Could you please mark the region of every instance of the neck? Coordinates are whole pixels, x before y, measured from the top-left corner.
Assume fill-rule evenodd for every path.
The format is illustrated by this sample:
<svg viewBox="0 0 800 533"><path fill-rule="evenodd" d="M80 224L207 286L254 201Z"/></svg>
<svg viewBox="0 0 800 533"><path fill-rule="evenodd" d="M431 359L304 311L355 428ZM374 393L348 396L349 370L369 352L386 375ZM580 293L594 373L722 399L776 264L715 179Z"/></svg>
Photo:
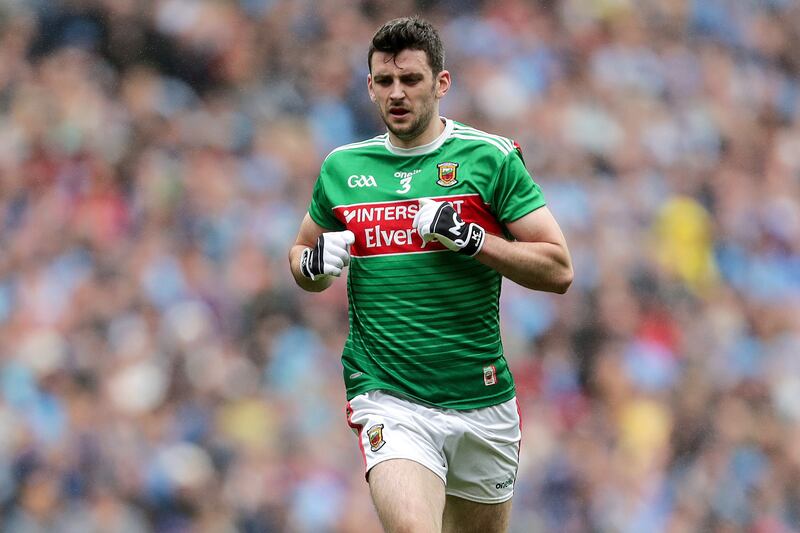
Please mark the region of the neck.
<svg viewBox="0 0 800 533"><path fill-rule="evenodd" d="M400 139L389 130L389 139L392 144L399 148L412 148L430 143L436 139L445 129L445 123L437 113L425 129L417 136L410 139Z"/></svg>

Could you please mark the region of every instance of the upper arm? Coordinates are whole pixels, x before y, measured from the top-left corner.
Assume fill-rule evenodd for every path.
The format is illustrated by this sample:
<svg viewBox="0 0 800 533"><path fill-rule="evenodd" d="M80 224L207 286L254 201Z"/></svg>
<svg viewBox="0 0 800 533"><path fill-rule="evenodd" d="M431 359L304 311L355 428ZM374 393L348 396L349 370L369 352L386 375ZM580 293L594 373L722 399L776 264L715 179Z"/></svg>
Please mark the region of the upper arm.
<svg viewBox="0 0 800 533"><path fill-rule="evenodd" d="M333 210L335 203L334 199L330 197L326 185L329 181L330 172L336 172L335 168L331 171L335 158L331 157L323 163L318 177L313 188L311 201L309 205L307 218L309 218L315 223L313 227L318 228L322 228L322 231L338 231L346 229L343 223L334 216Z"/></svg>
<svg viewBox="0 0 800 533"><path fill-rule="evenodd" d="M558 245L566 249L566 240L557 222L547 207L548 206L542 206L512 222L506 223L506 227L516 240L524 242L546 242Z"/></svg>
<svg viewBox="0 0 800 533"><path fill-rule="evenodd" d="M525 167L520 154L515 150L507 154L500 167L494 185L490 202L499 222L509 225L509 221L515 221L525 217L528 213L539 210L545 206L545 200L540 187L532 178Z"/></svg>

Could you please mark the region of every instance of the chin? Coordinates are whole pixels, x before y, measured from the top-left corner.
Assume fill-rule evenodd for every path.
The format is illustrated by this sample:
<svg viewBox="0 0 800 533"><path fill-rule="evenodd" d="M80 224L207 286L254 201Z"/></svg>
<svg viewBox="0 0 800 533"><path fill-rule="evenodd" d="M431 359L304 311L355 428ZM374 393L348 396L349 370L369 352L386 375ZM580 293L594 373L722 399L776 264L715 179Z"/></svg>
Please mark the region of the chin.
<svg viewBox="0 0 800 533"><path fill-rule="evenodd" d="M405 141L413 139L421 133L411 128L404 128L400 129L396 128L389 128L390 131L398 138Z"/></svg>
<svg viewBox="0 0 800 533"><path fill-rule="evenodd" d="M407 134L409 129L406 125L399 125L389 120L384 120L386 126L389 131L396 136L401 137L405 134Z"/></svg>

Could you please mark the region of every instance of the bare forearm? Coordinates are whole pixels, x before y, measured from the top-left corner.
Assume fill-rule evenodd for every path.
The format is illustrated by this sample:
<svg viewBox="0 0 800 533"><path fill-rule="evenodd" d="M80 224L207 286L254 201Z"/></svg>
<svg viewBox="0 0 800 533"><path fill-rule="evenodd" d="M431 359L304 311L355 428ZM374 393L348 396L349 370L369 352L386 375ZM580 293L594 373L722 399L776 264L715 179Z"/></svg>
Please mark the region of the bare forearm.
<svg viewBox="0 0 800 533"><path fill-rule="evenodd" d="M513 281L529 289L559 293L565 293L573 280L573 271L569 253L565 246L548 242L534 242L508 241L500 237L487 233L485 242L481 250L475 257L480 262L492 268Z"/></svg>
<svg viewBox="0 0 800 533"><path fill-rule="evenodd" d="M312 292L320 292L328 288L333 283L333 278L329 276L321 276L314 280L309 279L301 273L300 266L300 258L306 246L302 245L296 245L291 248L289 255L290 268L293 276L298 286L307 291Z"/></svg>

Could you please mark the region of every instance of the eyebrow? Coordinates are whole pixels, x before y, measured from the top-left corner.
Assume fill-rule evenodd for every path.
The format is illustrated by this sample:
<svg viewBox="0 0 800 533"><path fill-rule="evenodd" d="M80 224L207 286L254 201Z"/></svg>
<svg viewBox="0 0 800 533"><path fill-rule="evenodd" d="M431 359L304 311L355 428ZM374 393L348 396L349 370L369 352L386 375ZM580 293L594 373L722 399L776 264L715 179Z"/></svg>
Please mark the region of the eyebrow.
<svg viewBox="0 0 800 533"><path fill-rule="evenodd" d="M424 78L424 74L417 72L411 72L407 73L403 73L398 76L400 80L405 81L415 81L420 80ZM383 73L373 75L373 81L381 81L389 79L392 79L393 75Z"/></svg>

